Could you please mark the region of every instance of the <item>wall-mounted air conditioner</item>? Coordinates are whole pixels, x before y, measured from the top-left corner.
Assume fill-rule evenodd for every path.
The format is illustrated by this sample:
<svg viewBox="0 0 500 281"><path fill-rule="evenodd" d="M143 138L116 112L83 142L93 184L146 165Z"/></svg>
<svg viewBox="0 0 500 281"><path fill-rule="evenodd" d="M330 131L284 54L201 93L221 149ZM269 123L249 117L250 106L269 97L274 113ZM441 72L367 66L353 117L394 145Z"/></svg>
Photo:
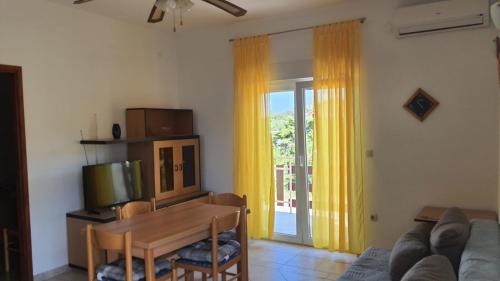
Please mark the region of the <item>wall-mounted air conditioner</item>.
<svg viewBox="0 0 500 281"><path fill-rule="evenodd" d="M489 26L489 0L447 0L433 3L400 8L396 12L392 22L393 28L398 38L421 35L432 33L483 27Z"/></svg>

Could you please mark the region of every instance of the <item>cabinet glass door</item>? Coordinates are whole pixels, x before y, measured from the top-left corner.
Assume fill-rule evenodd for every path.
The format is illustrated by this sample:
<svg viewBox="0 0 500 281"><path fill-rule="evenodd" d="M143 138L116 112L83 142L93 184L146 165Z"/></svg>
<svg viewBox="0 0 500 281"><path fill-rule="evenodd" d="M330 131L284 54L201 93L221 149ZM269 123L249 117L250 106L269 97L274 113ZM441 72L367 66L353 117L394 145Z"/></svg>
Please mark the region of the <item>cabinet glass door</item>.
<svg viewBox="0 0 500 281"><path fill-rule="evenodd" d="M195 146L193 145L184 145L186 146L182 146L182 159L183 165L182 163L183 175L183 188L190 187L196 184L195 159Z"/></svg>
<svg viewBox="0 0 500 281"><path fill-rule="evenodd" d="M171 196L175 193L176 179L176 157L175 148L172 142L164 141L154 142L154 148L155 168L155 196L157 200L165 199Z"/></svg>
<svg viewBox="0 0 500 281"><path fill-rule="evenodd" d="M160 165L160 192L162 193L172 191L174 190L174 166L173 147L168 147L159 149Z"/></svg>
<svg viewBox="0 0 500 281"><path fill-rule="evenodd" d="M179 143L181 155L181 159L182 163L180 164L182 175L182 186L183 192L189 192L194 189L199 188L199 163L198 165L199 157L199 143L197 139L190 140L186 140Z"/></svg>

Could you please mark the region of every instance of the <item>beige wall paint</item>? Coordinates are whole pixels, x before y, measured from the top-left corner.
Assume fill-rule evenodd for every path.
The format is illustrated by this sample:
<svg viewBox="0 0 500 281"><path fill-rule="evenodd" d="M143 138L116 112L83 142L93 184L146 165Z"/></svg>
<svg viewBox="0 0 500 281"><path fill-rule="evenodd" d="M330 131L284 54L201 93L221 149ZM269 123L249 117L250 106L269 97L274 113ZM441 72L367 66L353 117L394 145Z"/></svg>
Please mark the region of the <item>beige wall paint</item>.
<svg viewBox="0 0 500 281"><path fill-rule="evenodd" d="M117 122L125 127L124 108L148 106L152 107L177 106L176 46L170 33L154 31L61 6L46 1L20 0L0 0L0 63L23 66L27 144L33 247L34 273L38 274L67 264L65 213L83 207L81 183L81 166L86 163L82 147L79 143L81 128L87 136L95 136L94 113L98 116L99 137L110 137L112 123ZM99 148L98 153L100 162L125 160L125 147L118 146L111 149ZM89 155L93 164L95 156L93 147L89 147Z"/></svg>
<svg viewBox="0 0 500 281"><path fill-rule="evenodd" d="M180 90L179 102L182 106L194 108L196 115L196 127L202 138L203 184L208 189L219 192L232 191L232 156L233 94L231 46L229 38L267 33L367 16L369 20L363 25L364 89L366 96L366 137L367 149L373 149L375 157L367 160L366 203L366 218L368 230L368 245L391 247L399 235L411 227L414 215L425 205L455 206L493 210L497 208L498 166L498 90L493 39L496 34L492 28L453 32L398 40L391 32L390 19L398 3L394 0L353 0L318 10L306 11L299 14L236 24L180 32L178 37ZM308 71L303 62L311 59L311 32L299 32L272 37L272 58L275 65L298 67L289 73L302 73L306 76ZM404 111L402 105L420 86L442 103L425 122L421 123ZM371 222L368 218L371 213L379 214L379 222Z"/></svg>

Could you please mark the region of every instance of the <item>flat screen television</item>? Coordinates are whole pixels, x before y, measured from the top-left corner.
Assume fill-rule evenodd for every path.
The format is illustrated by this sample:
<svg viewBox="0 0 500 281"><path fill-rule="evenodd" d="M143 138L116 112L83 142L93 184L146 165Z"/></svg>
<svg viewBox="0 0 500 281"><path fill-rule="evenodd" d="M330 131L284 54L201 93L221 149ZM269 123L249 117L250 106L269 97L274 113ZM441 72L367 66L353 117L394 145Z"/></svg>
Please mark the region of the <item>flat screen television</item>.
<svg viewBox="0 0 500 281"><path fill-rule="evenodd" d="M83 166L83 182L84 192L85 210L92 211L112 207L124 203L142 198L142 184L141 161L136 161Z"/></svg>

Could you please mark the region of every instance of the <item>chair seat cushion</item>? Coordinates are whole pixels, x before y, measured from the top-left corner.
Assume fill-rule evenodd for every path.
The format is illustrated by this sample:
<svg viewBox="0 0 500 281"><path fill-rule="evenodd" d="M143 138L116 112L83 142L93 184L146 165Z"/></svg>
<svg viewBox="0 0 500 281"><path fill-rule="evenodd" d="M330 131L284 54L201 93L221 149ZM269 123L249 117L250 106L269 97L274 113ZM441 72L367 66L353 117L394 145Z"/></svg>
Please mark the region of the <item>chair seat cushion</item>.
<svg viewBox="0 0 500 281"><path fill-rule="evenodd" d="M211 268L212 264L211 262L201 262L192 260L184 259L180 258L182 259L177 260L176 263L178 265L186 264L193 265L206 268ZM234 254L226 260L222 260L224 261L218 263L218 265L219 267L230 262L234 259L239 256L239 252Z"/></svg>
<svg viewBox="0 0 500 281"><path fill-rule="evenodd" d="M195 262L206 263L212 263L211 250L211 243L207 241L201 241L196 243L182 249L177 252L177 254L182 260L186 260ZM226 242L219 241L218 252L218 263L223 264L229 261L232 257L236 256L240 253L241 247L239 242L234 240L230 240Z"/></svg>
<svg viewBox="0 0 500 281"><path fill-rule="evenodd" d="M218 240L223 242L227 242L231 240L236 240L237 238L236 229L234 229L227 231L223 232L218 235Z"/></svg>
<svg viewBox="0 0 500 281"><path fill-rule="evenodd" d="M97 281L126 281L125 259L119 259L118 261L98 267L97 272ZM145 271L144 260L135 258L132 260L133 274L133 281L145 281ZM171 271L171 264L168 260L161 258L155 260L155 274L157 278L158 278L167 274Z"/></svg>

